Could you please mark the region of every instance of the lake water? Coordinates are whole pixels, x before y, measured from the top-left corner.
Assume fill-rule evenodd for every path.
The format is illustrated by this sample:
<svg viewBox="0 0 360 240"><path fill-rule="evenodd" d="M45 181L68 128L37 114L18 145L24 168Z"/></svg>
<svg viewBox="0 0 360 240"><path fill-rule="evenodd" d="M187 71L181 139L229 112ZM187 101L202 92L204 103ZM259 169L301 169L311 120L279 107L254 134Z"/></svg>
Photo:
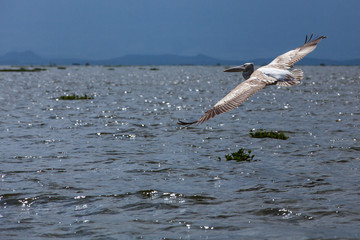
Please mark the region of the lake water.
<svg viewBox="0 0 360 240"><path fill-rule="evenodd" d="M203 125L187 128L177 126L178 119L191 121L197 119L243 79L239 73L222 73L224 67L192 66L157 66L158 70L147 67L134 67L72 66L65 69L47 66L47 71L29 73L9 72L0 74L1 125L0 148L0 239L337 239L360 239L360 67L302 67L305 77L300 85L289 88L267 87L230 112L216 117ZM250 138L249 132L253 129L280 130L291 138L287 140ZM225 161L224 156L241 148L252 150L256 160L248 162ZM73 94L94 96L92 100L65 101L57 100L60 96Z"/></svg>

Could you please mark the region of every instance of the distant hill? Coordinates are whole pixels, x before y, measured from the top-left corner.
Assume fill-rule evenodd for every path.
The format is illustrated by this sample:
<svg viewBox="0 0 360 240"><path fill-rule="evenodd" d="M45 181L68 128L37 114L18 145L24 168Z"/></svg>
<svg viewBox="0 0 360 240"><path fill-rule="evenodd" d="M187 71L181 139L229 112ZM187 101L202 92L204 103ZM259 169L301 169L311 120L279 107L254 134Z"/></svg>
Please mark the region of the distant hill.
<svg viewBox="0 0 360 240"><path fill-rule="evenodd" d="M194 56L183 56L171 54L155 55L130 55L102 60L94 60L74 58L44 58L31 51L25 51L23 52L10 52L4 55L0 56L0 65L65 65L80 64L82 65L88 63L92 65L239 65L248 62L252 62L258 65L263 65L268 63L273 60L270 58L255 59L249 60L227 60L214 58L201 54ZM299 62L299 65L360 65L360 59L356 59L340 61L325 59L305 58Z"/></svg>
<svg viewBox="0 0 360 240"><path fill-rule="evenodd" d="M23 52L10 52L2 56L0 56L0 64L3 65L28 65L33 63L34 62L35 64L44 62L44 59L31 51L25 51Z"/></svg>

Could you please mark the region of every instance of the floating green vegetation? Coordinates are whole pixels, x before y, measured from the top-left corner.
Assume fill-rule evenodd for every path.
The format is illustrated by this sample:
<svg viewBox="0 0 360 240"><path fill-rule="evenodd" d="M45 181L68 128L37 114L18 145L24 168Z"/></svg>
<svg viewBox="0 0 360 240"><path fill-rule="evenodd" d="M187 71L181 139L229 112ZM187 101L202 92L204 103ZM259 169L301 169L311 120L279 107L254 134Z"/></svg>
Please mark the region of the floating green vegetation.
<svg viewBox="0 0 360 240"><path fill-rule="evenodd" d="M115 70L113 67L111 67L107 69L110 70L112 71Z"/></svg>
<svg viewBox="0 0 360 240"><path fill-rule="evenodd" d="M284 132L280 131L270 131L270 132L263 129L260 129L256 131L252 130L250 131L249 135L254 138L272 138L284 140L287 140L289 137L284 134Z"/></svg>
<svg viewBox="0 0 360 240"><path fill-rule="evenodd" d="M154 67L153 67L149 69L152 71L157 71L161 69Z"/></svg>
<svg viewBox="0 0 360 240"><path fill-rule="evenodd" d="M238 162L247 161L252 161L255 155L251 155L251 150L245 150L243 147L236 152L230 154L226 154L225 156L225 160L228 161L234 160ZM222 160L220 159L222 158L218 157L219 160Z"/></svg>
<svg viewBox="0 0 360 240"><path fill-rule="evenodd" d="M86 95L86 94L82 96L77 95L73 94L71 95L64 95L59 97L58 100L83 100L94 99L94 97Z"/></svg>
<svg viewBox="0 0 360 240"><path fill-rule="evenodd" d="M19 68L15 68L5 69L0 69L0 72L36 72L45 71L48 69L44 68L34 68L30 69L28 68L23 67Z"/></svg>

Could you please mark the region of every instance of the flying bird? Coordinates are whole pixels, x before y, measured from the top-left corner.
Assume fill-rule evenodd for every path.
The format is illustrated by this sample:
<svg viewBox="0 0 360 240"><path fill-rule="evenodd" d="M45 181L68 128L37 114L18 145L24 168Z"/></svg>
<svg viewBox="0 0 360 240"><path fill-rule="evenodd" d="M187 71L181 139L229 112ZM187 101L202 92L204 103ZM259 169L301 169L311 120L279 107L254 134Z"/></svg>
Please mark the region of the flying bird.
<svg viewBox="0 0 360 240"><path fill-rule="evenodd" d="M223 98L219 101L199 119L192 122L185 122L179 120L177 124L187 126L194 124L201 124L213 118L217 115L227 112L237 107L253 95L268 85L291 86L299 84L303 77L303 71L299 69L295 69L291 70L294 64L302 59L316 48L317 44L323 39L328 38L325 36L313 37L313 33L309 38L306 36L304 45L280 55L267 65L261 67L254 71L254 63L246 63L240 66L233 67L223 71L226 72L242 72L245 81L241 83Z"/></svg>

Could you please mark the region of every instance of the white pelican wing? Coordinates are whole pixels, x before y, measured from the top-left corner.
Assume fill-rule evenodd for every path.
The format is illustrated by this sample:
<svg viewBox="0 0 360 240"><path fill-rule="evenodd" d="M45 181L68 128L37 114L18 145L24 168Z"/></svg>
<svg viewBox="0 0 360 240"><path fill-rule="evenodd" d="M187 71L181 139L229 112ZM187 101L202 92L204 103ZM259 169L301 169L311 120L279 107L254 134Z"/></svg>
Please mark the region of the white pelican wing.
<svg viewBox="0 0 360 240"><path fill-rule="evenodd" d="M266 86L266 83L254 75L247 80L241 83L223 98L219 101L199 119L193 122L187 122L179 121L178 124L181 125L189 125L197 123L201 124L213 118L217 115L227 112L237 107L251 96L259 91Z"/></svg>
<svg viewBox="0 0 360 240"><path fill-rule="evenodd" d="M292 68L294 64L302 59L308 54L314 50L319 42L323 39L327 37L325 36L316 37L316 38L312 40L313 35L312 34L309 39L308 39L306 35L305 44L293 50L287 52L281 55L276 58L270 63L266 66L272 66L280 68Z"/></svg>

